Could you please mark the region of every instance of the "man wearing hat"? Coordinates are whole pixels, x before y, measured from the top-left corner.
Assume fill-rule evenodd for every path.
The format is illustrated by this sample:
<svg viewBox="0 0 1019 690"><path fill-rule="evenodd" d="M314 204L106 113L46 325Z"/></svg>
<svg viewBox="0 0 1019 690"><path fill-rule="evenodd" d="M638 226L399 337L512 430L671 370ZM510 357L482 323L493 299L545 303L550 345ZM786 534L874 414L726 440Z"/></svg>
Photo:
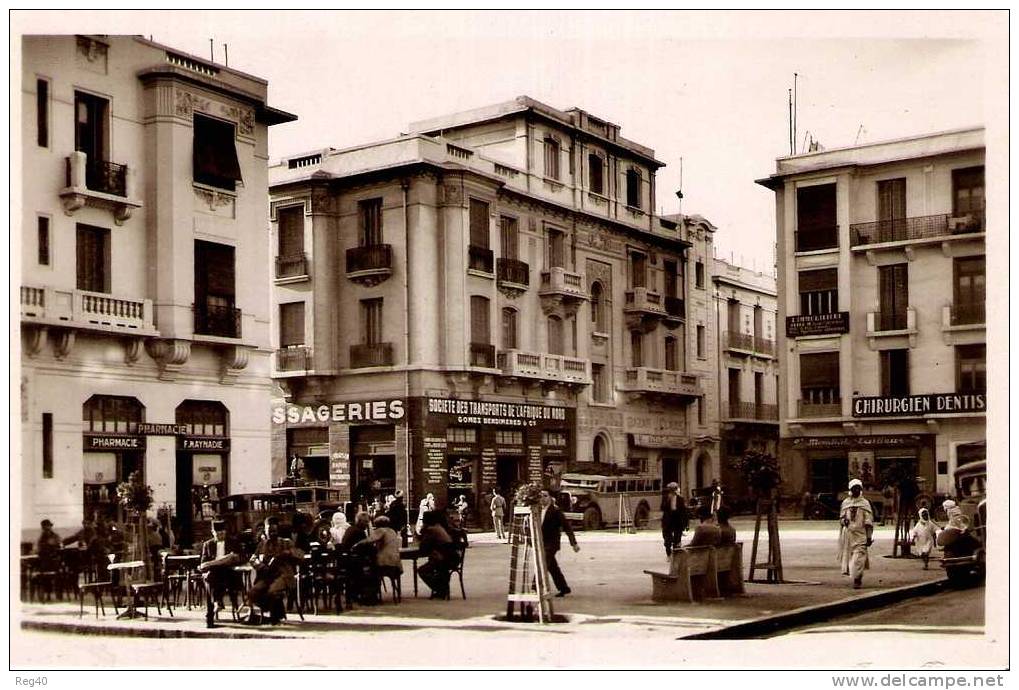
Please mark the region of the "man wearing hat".
<svg viewBox="0 0 1019 690"><path fill-rule="evenodd" d="M663 493L661 508L662 514L662 531L664 544L667 557L671 557L673 550L681 548L682 535L688 525L688 517L685 503L679 492L679 486L677 482L670 482Z"/></svg>
<svg viewBox="0 0 1019 690"><path fill-rule="evenodd" d="M61 543L61 538L52 530L52 522L46 518L41 521L41 534L37 542L36 552L39 557L38 562L41 570L49 570L53 567L58 566L60 561Z"/></svg>
<svg viewBox="0 0 1019 690"><path fill-rule="evenodd" d="M854 478L849 483L850 495L843 500L840 509L840 522L841 526L838 555L843 574L852 576L854 589L862 587L863 571L869 567L868 547L873 543L873 512L870 502L862 496L863 485L861 480Z"/></svg>
<svg viewBox="0 0 1019 690"><path fill-rule="evenodd" d="M201 551L201 561L198 569L203 574L206 590L207 606L206 623L209 628L214 628L215 611L222 608L222 597L229 592L235 609L237 605L237 592L240 588L240 576L233 568L242 562L240 545L235 540L228 537L226 523L222 520L214 520L212 524L215 536L203 543Z"/></svg>
<svg viewBox="0 0 1019 690"><path fill-rule="evenodd" d="M404 493L401 489L394 492L394 499L387 509L386 514L390 522L390 528L401 537L402 546L407 546L407 535L406 531L408 520L406 504L404 500Z"/></svg>
<svg viewBox="0 0 1019 690"><path fill-rule="evenodd" d="M256 580L248 594L248 599L269 614L270 623L276 624L284 617L283 595L295 581L296 566L303 558L303 552L294 546L292 540L279 537L279 520L277 516L269 516L265 522L266 537L260 542L251 560L256 572Z"/></svg>

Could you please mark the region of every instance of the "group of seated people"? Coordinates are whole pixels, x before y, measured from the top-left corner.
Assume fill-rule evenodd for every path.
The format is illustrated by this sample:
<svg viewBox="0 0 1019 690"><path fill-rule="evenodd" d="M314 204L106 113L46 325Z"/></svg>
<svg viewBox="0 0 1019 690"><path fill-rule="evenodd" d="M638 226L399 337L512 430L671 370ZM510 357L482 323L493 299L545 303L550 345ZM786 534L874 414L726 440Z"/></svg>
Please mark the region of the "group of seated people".
<svg viewBox="0 0 1019 690"><path fill-rule="evenodd" d="M736 532L729 522L730 513L728 508L721 506L714 515L708 505L698 507L697 514L699 523L695 529L690 542L686 546L722 546L736 543Z"/></svg>

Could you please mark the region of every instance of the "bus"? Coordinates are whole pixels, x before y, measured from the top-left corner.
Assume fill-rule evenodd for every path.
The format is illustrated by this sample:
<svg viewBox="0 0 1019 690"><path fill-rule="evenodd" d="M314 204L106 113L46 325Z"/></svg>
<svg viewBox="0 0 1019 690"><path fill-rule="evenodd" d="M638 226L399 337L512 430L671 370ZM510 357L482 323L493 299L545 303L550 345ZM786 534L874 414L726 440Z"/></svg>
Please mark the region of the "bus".
<svg viewBox="0 0 1019 690"><path fill-rule="evenodd" d="M572 522L581 523L586 531L619 524L621 506L626 505L635 528L646 528L652 519L660 519L662 513L659 509L662 497L662 478L646 475L628 475L614 476L590 474L564 473L561 480L559 502L566 518Z"/></svg>
<svg viewBox="0 0 1019 690"><path fill-rule="evenodd" d="M298 486L285 486L273 487L271 490L273 494L284 497L288 504L292 504L294 510L316 516L320 513L322 509L340 501L340 490L323 485L305 483Z"/></svg>

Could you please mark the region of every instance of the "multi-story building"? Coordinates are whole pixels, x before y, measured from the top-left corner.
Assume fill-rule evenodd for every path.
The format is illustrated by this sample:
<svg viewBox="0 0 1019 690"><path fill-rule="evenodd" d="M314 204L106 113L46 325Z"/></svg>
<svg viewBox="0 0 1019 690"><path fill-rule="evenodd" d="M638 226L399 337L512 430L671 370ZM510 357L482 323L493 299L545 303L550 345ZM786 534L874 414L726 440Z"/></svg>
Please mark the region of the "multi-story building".
<svg viewBox="0 0 1019 690"><path fill-rule="evenodd" d="M120 519L115 486L137 470L154 490L155 503L175 510L185 542L205 496L269 488L269 426L266 409L271 392L268 254L263 232L267 216L267 127L296 118L266 105L266 81L133 36L33 36L24 38L22 64L21 362L22 524L27 536L38 530L40 518L50 518L59 532L98 514Z"/></svg>
<svg viewBox="0 0 1019 690"><path fill-rule="evenodd" d="M777 456L779 416L778 411L779 370L776 346L776 324L777 312L776 279L773 273L761 273L714 258L712 275L718 344L718 380L721 447L721 479L726 491L733 499L748 497L749 491L741 476L731 468L731 463L751 448Z"/></svg>
<svg viewBox="0 0 1019 690"><path fill-rule="evenodd" d="M779 334L781 443L788 489L817 493L841 491L852 475L878 485L883 470L893 463L911 464L929 492L950 492L953 469L967 460L984 457L986 394L984 158L984 130L973 128L780 158L775 174L759 183L776 192L779 272L779 316L786 326Z"/></svg>
<svg viewBox="0 0 1019 690"><path fill-rule="evenodd" d="M707 276L714 228L700 218L677 220L656 216L655 171L662 166L650 149L620 137L619 127L575 108L564 112L523 97L505 104L411 125L412 135L345 150L328 149L291 157L270 169L274 247L277 252L274 297L278 320L274 376L285 393L274 412L273 479L282 479L293 455L303 459L305 479L327 483L358 499L403 488L414 502L430 491L442 504L463 493L473 502L495 485L505 492L528 479L553 484L564 469L587 460L626 466L690 484L717 476L717 423L714 417L713 316Z"/></svg>

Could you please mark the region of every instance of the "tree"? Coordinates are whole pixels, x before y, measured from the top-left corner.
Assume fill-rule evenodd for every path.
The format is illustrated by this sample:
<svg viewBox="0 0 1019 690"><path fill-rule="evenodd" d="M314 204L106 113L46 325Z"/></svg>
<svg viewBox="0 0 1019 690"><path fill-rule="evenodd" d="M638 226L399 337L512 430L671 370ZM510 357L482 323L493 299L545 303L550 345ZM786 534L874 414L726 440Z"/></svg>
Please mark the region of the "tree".
<svg viewBox="0 0 1019 690"><path fill-rule="evenodd" d="M894 509L896 517L895 534L893 546L893 557L903 556L908 558L911 554L909 536L913 515L907 507L914 504L919 494L919 484L917 480L915 469L912 462L899 460L886 465L880 476L880 482L883 487L891 487L894 493Z"/></svg>
<svg viewBox="0 0 1019 690"><path fill-rule="evenodd" d="M739 472L753 492L757 505L754 540L752 550L749 580L753 580L754 569L763 568L766 572L766 582L780 583L784 580L783 575L777 513L777 490L781 483L781 475L777 458L769 454L751 449L731 463L731 467ZM768 533L768 562L757 563L757 555L762 515L766 517Z"/></svg>

